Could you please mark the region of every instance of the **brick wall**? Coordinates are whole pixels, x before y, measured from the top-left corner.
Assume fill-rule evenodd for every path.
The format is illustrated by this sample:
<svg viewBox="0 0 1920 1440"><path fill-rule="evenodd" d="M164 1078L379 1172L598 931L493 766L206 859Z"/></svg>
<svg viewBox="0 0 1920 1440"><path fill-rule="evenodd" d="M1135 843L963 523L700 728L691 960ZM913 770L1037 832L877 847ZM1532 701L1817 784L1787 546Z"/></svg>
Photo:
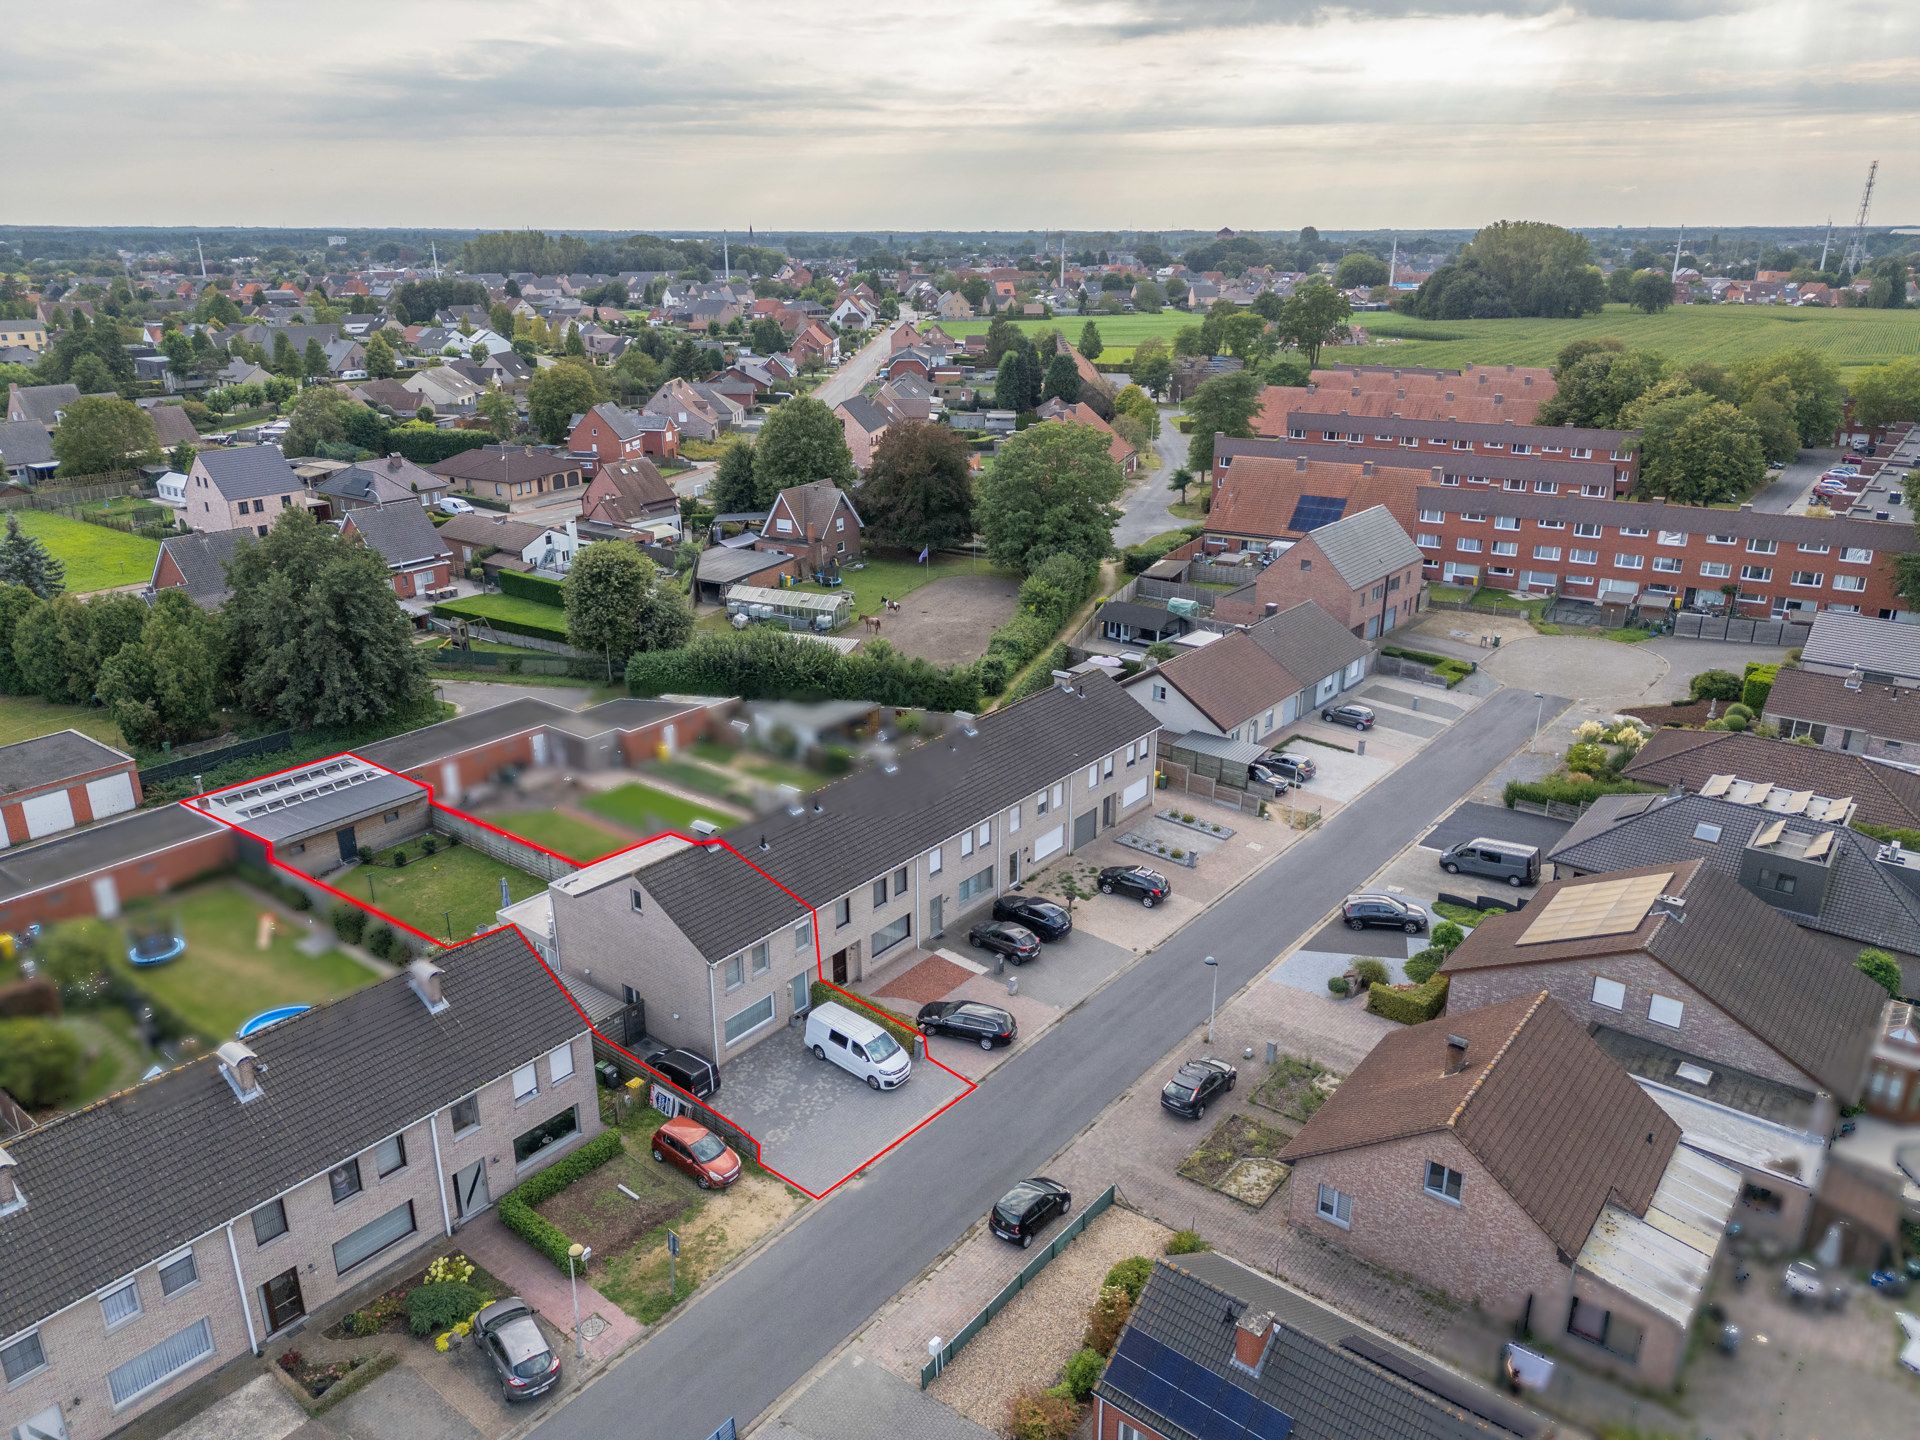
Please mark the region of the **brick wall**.
<svg viewBox="0 0 1920 1440"><path fill-rule="evenodd" d="M30 836L25 811L26 800L58 788L67 790L75 827L86 825L101 817L95 815L87 787L90 782L123 773L128 776L132 788L133 808L138 808L142 795L137 769L130 761L122 764L106 766L66 780L60 784L19 791L0 807L0 837L9 845L23 844L36 837Z"/></svg>
<svg viewBox="0 0 1920 1440"><path fill-rule="evenodd" d="M421 792L416 797L401 802L389 810L350 822L361 856L387 848L425 833L429 827L430 809L426 792ZM274 857L293 868L312 875L325 875L343 866L336 832L348 826L333 826L317 833L275 844Z"/></svg>
<svg viewBox="0 0 1920 1440"><path fill-rule="evenodd" d="M58 920L91 917L98 913L92 881L102 876L112 876L120 905L176 889L195 879L231 865L237 856L234 833L222 827L207 835L146 856L137 857L16 898L0 904L0 929L18 931L33 923L48 924Z"/></svg>

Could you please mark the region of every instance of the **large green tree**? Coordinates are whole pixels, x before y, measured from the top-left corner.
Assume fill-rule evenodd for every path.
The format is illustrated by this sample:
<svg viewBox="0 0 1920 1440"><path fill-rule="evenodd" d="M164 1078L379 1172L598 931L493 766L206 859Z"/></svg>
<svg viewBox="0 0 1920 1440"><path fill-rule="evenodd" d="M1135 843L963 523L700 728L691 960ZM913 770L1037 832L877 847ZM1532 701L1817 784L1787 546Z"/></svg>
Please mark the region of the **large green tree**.
<svg viewBox="0 0 1920 1440"><path fill-rule="evenodd" d="M759 494L769 505L780 490L825 479L843 488L850 487L857 476L841 422L826 404L809 396L799 396L778 404L764 422L753 452L755 481Z"/></svg>
<svg viewBox="0 0 1920 1440"><path fill-rule="evenodd" d="M1779 351L1735 365L1731 374L1742 402L1774 379L1784 379L1792 391L1800 442L1808 447L1830 444L1844 417L1843 389L1837 367L1827 356L1810 348L1798 347Z"/></svg>
<svg viewBox="0 0 1920 1440"><path fill-rule="evenodd" d="M1389 283L1388 264L1377 256L1364 252L1352 252L1342 258L1335 270L1334 284L1341 289L1372 288Z"/></svg>
<svg viewBox="0 0 1920 1440"><path fill-rule="evenodd" d="M1669 273L1653 269L1645 269L1634 272L1627 286L1626 300L1635 308L1650 315L1669 308L1673 301L1673 284Z"/></svg>
<svg viewBox="0 0 1920 1440"><path fill-rule="evenodd" d="M718 514L764 512L771 504L771 496L763 501L755 475L754 446L750 441L738 440L726 449L717 465L714 477L706 492L706 498Z"/></svg>
<svg viewBox="0 0 1920 1440"><path fill-rule="evenodd" d="M1170 349L1164 340L1156 336L1141 342L1135 348L1129 372L1131 379L1145 391L1156 395L1164 391L1172 379L1172 359Z"/></svg>
<svg viewBox="0 0 1920 1440"><path fill-rule="evenodd" d="M346 391L328 386L312 386L302 392L289 413L289 424L280 448L290 457L322 455L326 447L343 447L376 455L384 449L389 426L376 410L352 398Z"/></svg>
<svg viewBox="0 0 1920 1440"><path fill-rule="evenodd" d="M117 398L84 396L68 405L51 442L63 475L76 476L102 473L156 462L160 452L154 426L146 411L129 401Z"/></svg>
<svg viewBox="0 0 1920 1440"><path fill-rule="evenodd" d="M1029 572L1053 554L1073 554L1091 566L1104 559L1111 549L1111 532L1118 515L1113 503L1126 487L1123 473L1110 454L1105 432L1084 424L1047 424L1034 426L1008 439L976 486L975 520L993 561Z"/></svg>
<svg viewBox="0 0 1920 1440"><path fill-rule="evenodd" d="M45 604L44 600L19 584L0 584L0 693L17 694L28 693L14 654L14 634L22 618Z"/></svg>
<svg viewBox="0 0 1920 1440"><path fill-rule="evenodd" d="M1733 406L1696 390L1635 406L1633 422L1642 431L1639 488L1642 494L1662 496L1674 503L1701 505L1735 502L1747 495L1765 476L1765 458L1758 430L1750 419Z"/></svg>
<svg viewBox="0 0 1920 1440"><path fill-rule="evenodd" d="M1664 364L1660 356L1643 351L1595 350L1580 357L1559 371L1556 393L1541 405L1536 422L1543 425L1570 425L1589 428L1613 428L1618 424L1622 409L1650 390L1663 376Z"/></svg>
<svg viewBox="0 0 1920 1440"><path fill-rule="evenodd" d="M1187 466L1198 476L1212 472L1215 433L1235 438L1246 438L1252 435L1252 420L1260 406L1261 385L1259 375L1250 369L1211 377L1197 388L1188 404L1190 442Z"/></svg>
<svg viewBox="0 0 1920 1440"><path fill-rule="evenodd" d="M1090 361L1097 360L1104 348L1098 325L1090 318L1083 326L1078 345L1079 353Z"/></svg>
<svg viewBox="0 0 1920 1440"><path fill-rule="evenodd" d="M692 626L691 612L679 591L661 584L655 565L633 545L622 541L605 541L583 546L570 568L564 585L569 641L579 650L604 659L612 675L637 651L672 648L684 642Z"/></svg>
<svg viewBox="0 0 1920 1440"><path fill-rule="evenodd" d="M755 318L748 328L747 337L752 349L761 356L768 356L784 351L787 341L787 335L778 322L768 315Z"/></svg>
<svg viewBox="0 0 1920 1440"><path fill-rule="evenodd" d="M1317 279L1303 284L1285 301L1275 325L1279 338L1301 352L1310 367L1317 365L1322 347L1348 335L1351 304L1340 291Z"/></svg>
<svg viewBox="0 0 1920 1440"><path fill-rule="evenodd" d="M392 346L384 334L376 333L368 341L365 347L366 367L369 377L375 379L393 378L397 373L397 359Z"/></svg>
<svg viewBox="0 0 1920 1440"><path fill-rule="evenodd" d="M918 551L924 545L936 550L961 546L973 536L973 491L969 448L963 437L945 425L911 420L886 429L855 500L864 525L863 535L870 543Z"/></svg>
<svg viewBox="0 0 1920 1440"><path fill-rule="evenodd" d="M505 442L512 439L518 424L518 411L513 399L500 389L490 389L477 400L476 413L487 422L489 429L498 441Z"/></svg>
<svg viewBox="0 0 1920 1440"><path fill-rule="evenodd" d="M605 398L597 371L580 360L563 360L538 370L528 387L529 418L536 433L544 443L558 444L566 439L573 415L584 413Z"/></svg>
<svg viewBox="0 0 1920 1440"><path fill-rule="evenodd" d="M58 595L44 605L22 614L14 630L14 655L24 691L56 703L89 703L93 698L98 664L92 648L88 607L75 595Z"/></svg>
<svg viewBox="0 0 1920 1440"><path fill-rule="evenodd" d="M17 515L8 514L4 534L0 538L0 585L21 587L42 600L50 599L65 589L64 563L50 553L40 540L22 530Z"/></svg>
<svg viewBox="0 0 1920 1440"><path fill-rule="evenodd" d="M1018 411L1034 408L1038 404L1039 379L1034 373L1035 360L1030 345L1016 344L1008 349L1000 358L995 376L994 403L997 408Z"/></svg>
<svg viewBox="0 0 1920 1440"><path fill-rule="evenodd" d="M1435 271L1405 303L1409 312L1435 319L1524 317L1569 318L1601 310L1606 297L1606 281L1591 263L1588 240L1573 231L1540 222L1500 222L1481 229L1455 259Z"/></svg>
<svg viewBox="0 0 1920 1440"><path fill-rule="evenodd" d="M1069 405L1076 403L1080 398L1082 381L1072 354L1062 352L1053 354L1047 363L1042 386L1042 402L1056 398Z"/></svg>
<svg viewBox="0 0 1920 1440"><path fill-rule="evenodd" d="M1876 429L1901 421L1920 421L1920 357L1905 356L1883 365L1865 368L1855 376L1850 387L1853 404L1853 420L1856 425Z"/></svg>
<svg viewBox="0 0 1920 1440"><path fill-rule="evenodd" d="M146 746L192 739L212 729L223 670L223 636L216 618L196 606L183 589L160 590L136 643L124 644L102 664L97 690L124 735L135 744Z"/></svg>

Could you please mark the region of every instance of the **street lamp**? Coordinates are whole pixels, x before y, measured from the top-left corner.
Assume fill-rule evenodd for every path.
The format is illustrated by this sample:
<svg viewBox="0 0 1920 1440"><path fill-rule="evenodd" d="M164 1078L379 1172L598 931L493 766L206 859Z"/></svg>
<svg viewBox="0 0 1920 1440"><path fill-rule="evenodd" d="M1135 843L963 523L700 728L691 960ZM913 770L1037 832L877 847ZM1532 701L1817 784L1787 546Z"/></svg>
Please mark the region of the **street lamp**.
<svg viewBox="0 0 1920 1440"><path fill-rule="evenodd" d="M1535 692L1533 697L1537 700L1536 721L1533 737L1533 744L1537 746L1540 730L1543 722L1544 706L1544 692Z"/></svg>
<svg viewBox="0 0 1920 1440"><path fill-rule="evenodd" d="M1211 977L1211 994L1207 1035L1207 1044L1212 1045L1214 1038L1214 1020L1217 1007L1217 989L1218 963L1214 955L1207 955L1204 959L1205 966L1209 969Z"/></svg>
<svg viewBox="0 0 1920 1440"><path fill-rule="evenodd" d="M568 1249L570 1287L573 1311L573 1329L577 1361L584 1362L584 1347L579 1314L576 1273L576 1261L582 1269L591 1255L591 1249L575 1241Z"/></svg>

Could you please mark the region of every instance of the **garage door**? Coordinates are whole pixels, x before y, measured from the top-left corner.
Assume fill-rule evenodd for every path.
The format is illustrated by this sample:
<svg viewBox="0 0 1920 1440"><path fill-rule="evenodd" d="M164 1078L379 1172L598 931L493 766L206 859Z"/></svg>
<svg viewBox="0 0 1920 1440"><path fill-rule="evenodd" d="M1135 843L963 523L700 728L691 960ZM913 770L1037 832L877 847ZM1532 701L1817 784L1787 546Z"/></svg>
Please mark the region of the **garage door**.
<svg viewBox="0 0 1920 1440"><path fill-rule="evenodd" d="M1147 795L1149 783L1148 779L1144 777L1125 788L1122 795L1122 801L1124 805L1131 806L1144 799Z"/></svg>
<svg viewBox="0 0 1920 1440"><path fill-rule="evenodd" d="M70 797L64 790L29 798L23 802L23 811L30 837L35 838L72 828L74 819Z"/></svg>
<svg viewBox="0 0 1920 1440"><path fill-rule="evenodd" d="M135 803L130 775L122 773L87 782L86 788L91 812L96 820L135 809Z"/></svg>
<svg viewBox="0 0 1920 1440"><path fill-rule="evenodd" d="M1076 850L1084 847L1096 838L1098 831L1098 810L1090 810L1074 819L1074 845Z"/></svg>
<svg viewBox="0 0 1920 1440"><path fill-rule="evenodd" d="M1033 850L1033 858L1035 863L1041 862L1062 849L1065 843L1065 827L1063 823L1044 833L1035 839Z"/></svg>

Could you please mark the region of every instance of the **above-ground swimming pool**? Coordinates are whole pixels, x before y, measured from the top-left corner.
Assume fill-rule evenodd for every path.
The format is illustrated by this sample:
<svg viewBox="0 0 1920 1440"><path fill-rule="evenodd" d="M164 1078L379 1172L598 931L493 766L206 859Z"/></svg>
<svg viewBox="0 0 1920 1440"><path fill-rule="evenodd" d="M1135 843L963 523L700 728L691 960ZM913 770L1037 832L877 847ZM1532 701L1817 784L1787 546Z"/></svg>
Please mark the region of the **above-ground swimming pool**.
<svg viewBox="0 0 1920 1440"><path fill-rule="evenodd" d="M262 1012L244 1022L236 1033L238 1038L246 1038L263 1029L309 1010L310 1006L302 1004L279 1007Z"/></svg>

